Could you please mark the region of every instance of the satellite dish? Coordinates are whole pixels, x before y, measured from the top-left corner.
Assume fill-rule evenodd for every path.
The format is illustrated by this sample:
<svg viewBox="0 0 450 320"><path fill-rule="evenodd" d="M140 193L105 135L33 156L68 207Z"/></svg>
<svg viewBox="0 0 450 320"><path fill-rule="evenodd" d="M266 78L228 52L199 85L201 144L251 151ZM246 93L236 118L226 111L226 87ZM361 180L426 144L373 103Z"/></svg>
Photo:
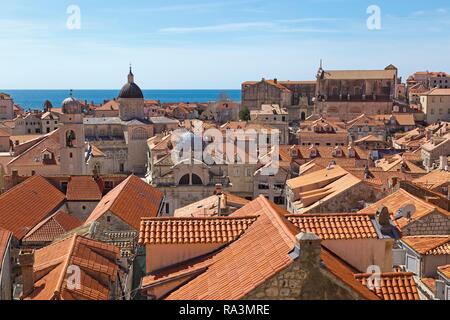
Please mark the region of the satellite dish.
<svg viewBox="0 0 450 320"><path fill-rule="evenodd" d="M394 217L396 220L402 218L411 219L411 218L416 211L416 209L415 205L411 204L408 204L402 207L403 208L398 209Z"/></svg>

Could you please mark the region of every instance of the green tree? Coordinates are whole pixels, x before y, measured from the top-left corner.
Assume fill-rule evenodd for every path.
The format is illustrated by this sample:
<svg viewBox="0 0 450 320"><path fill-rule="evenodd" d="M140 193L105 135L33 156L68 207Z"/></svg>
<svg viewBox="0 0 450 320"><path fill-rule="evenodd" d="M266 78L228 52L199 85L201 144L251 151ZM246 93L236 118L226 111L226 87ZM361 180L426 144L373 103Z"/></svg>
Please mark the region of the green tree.
<svg viewBox="0 0 450 320"><path fill-rule="evenodd" d="M245 121L250 121L250 112L248 108L249 107L244 106L241 110L239 114L239 116L240 120Z"/></svg>

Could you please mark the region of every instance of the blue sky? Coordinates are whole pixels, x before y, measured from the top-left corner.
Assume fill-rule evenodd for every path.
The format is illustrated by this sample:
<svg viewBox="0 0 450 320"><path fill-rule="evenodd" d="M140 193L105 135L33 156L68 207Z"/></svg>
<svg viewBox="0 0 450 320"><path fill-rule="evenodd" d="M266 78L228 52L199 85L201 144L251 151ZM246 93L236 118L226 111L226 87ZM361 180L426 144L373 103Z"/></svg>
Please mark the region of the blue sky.
<svg viewBox="0 0 450 320"><path fill-rule="evenodd" d="M132 61L137 84L146 89L229 89L238 88L244 80L257 80L263 77L290 80L313 80L321 57L327 69L360 69L383 68L391 63L397 65L403 77L417 70L437 70L450 71L450 3L446 0L285 0L281 1L253 0L130 0L126 1L104 0L89 1L81 0L66 1L58 0L0 0L0 89L68 89L117 89L125 82L128 65ZM69 5L78 5L81 11L81 30L68 30L65 24L69 16L66 11ZM370 5L378 5L381 10L381 30L368 30L366 22L369 15L366 11Z"/></svg>

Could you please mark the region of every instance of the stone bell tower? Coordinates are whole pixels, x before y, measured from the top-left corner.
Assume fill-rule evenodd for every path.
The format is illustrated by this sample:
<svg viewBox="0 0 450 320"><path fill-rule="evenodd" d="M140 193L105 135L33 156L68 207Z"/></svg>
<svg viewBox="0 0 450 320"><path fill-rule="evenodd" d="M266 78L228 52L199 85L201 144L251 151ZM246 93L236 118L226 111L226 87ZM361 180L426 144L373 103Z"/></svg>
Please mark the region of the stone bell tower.
<svg viewBox="0 0 450 320"><path fill-rule="evenodd" d="M60 151L60 156L61 174L74 175L81 175L85 174L86 167L85 150L85 137L83 121L83 116L81 103L72 96L72 90L70 96L62 102L62 114L60 117L61 127L59 128L60 140L62 147Z"/></svg>

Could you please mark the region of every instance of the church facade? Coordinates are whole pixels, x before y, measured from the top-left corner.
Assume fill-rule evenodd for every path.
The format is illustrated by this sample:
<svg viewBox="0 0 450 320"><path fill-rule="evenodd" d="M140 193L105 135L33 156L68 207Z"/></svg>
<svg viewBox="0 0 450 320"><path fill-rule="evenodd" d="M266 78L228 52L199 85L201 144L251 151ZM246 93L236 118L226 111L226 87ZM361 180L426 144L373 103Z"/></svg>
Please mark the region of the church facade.
<svg viewBox="0 0 450 320"><path fill-rule="evenodd" d="M147 140L154 135L154 126L144 115L144 97L142 91L134 81L134 76L131 67L127 82L122 88L117 99L119 103L119 117L90 117L86 116L81 103L71 95L63 101L58 129L15 148L14 157L7 167L7 173L21 176L42 175L90 175L94 174L101 175L118 173L144 175L147 167Z"/></svg>
<svg viewBox="0 0 450 320"><path fill-rule="evenodd" d="M395 66L391 65L382 70L341 70L337 71L325 70L320 67L317 76L315 113L326 117L337 118L343 121L349 121L362 114L370 115L391 114L393 109L394 102L398 97L397 86L401 82L398 76L398 71Z"/></svg>
<svg viewBox="0 0 450 320"><path fill-rule="evenodd" d="M88 161L88 171L102 174L115 173L128 173L143 174L146 172L147 156L147 140L154 135L153 125L145 116L144 111L145 107L144 96L141 89L134 81L134 76L130 67L127 83L122 88L117 100L119 104L119 117L84 118L84 124L86 135L86 140L92 148L93 147L100 151L95 157L90 154Z"/></svg>

